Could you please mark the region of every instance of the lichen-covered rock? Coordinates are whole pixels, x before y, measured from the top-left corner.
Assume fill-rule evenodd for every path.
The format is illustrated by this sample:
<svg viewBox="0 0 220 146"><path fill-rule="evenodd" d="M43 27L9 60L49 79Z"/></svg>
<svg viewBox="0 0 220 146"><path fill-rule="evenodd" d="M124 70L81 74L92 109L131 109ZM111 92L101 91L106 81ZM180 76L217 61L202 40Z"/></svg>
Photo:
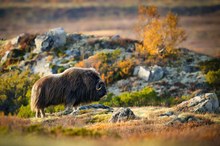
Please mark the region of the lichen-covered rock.
<svg viewBox="0 0 220 146"><path fill-rule="evenodd" d="M1 60L1 64L3 64L7 62L7 64L11 64L22 60L24 59L25 51L20 49L11 49L10 51L6 51L4 56L3 56Z"/></svg>
<svg viewBox="0 0 220 146"><path fill-rule="evenodd" d="M205 112L212 113L219 112L219 102L217 97L215 93L208 93L198 96L195 97L187 101L185 101L181 103L178 106L177 104L177 109L180 111L187 111L199 113L207 113Z"/></svg>
<svg viewBox="0 0 220 146"><path fill-rule="evenodd" d="M120 108L119 110L114 113L109 121L110 122L114 123L117 122L124 122L126 121L135 119L136 117L132 110L129 108Z"/></svg>
<svg viewBox="0 0 220 146"><path fill-rule="evenodd" d="M105 110L113 111L113 109L111 107L100 104L93 104L91 105L87 105L81 106L77 109L80 110L96 109L107 109Z"/></svg>
<svg viewBox="0 0 220 146"><path fill-rule="evenodd" d="M46 35L44 34L45 35L40 35L35 38L35 42L36 48L34 51L36 53L40 53L42 51L49 51L52 47L54 43L54 42L51 36Z"/></svg>
<svg viewBox="0 0 220 146"><path fill-rule="evenodd" d="M181 114L179 115L168 122L164 124L168 126L170 125L179 124L177 123L181 124L191 122L203 122L203 120L192 115L185 114Z"/></svg>
<svg viewBox="0 0 220 146"><path fill-rule="evenodd" d="M35 48L34 52L38 53L42 51L48 51L52 48L55 48L64 46L66 42L66 33L63 28L54 28L56 29L52 29L48 32L42 35L38 35L35 39L36 50Z"/></svg>
<svg viewBox="0 0 220 146"><path fill-rule="evenodd" d="M162 67L156 65L151 68L151 72L150 81L157 81L163 78L164 74L164 72L162 68Z"/></svg>
<svg viewBox="0 0 220 146"><path fill-rule="evenodd" d="M156 65L148 68L147 69L141 66L139 66L134 69L134 73L133 74L138 76L140 78L148 82L158 81L159 80L163 78L164 74L164 73L163 69L159 66Z"/></svg>

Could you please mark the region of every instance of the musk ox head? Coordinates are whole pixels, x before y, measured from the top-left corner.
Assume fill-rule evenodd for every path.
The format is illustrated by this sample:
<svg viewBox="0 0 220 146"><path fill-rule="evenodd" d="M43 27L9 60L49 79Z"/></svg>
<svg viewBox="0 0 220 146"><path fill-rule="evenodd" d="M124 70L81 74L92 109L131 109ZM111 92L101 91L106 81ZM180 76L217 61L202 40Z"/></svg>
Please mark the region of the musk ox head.
<svg viewBox="0 0 220 146"><path fill-rule="evenodd" d="M31 100L31 109L36 111L36 116L39 117L38 113L42 113L43 117L44 115L44 108L51 105L65 104L67 106L71 105L76 106L82 103L87 103L93 101L97 101L107 93L106 88L106 87L103 81L101 80L100 75L95 69L91 68L81 68L73 67L64 71L63 73L46 76L38 80L34 85L32 89Z"/></svg>

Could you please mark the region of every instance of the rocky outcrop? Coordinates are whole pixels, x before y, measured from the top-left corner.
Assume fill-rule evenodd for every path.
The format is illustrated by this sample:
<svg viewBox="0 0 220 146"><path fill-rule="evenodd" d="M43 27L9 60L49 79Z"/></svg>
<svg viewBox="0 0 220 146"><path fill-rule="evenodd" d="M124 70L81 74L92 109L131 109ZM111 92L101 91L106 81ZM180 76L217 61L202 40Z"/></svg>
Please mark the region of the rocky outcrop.
<svg viewBox="0 0 220 146"><path fill-rule="evenodd" d="M178 106L177 104L177 109L180 111L187 111L199 113L214 113L219 112L219 102L217 97L215 93L208 93L198 96L195 97L187 101L185 101L181 103Z"/></svg>
<svg viewBox="0 0 220 146"><path fill-rule="evenodd" d="M56 29L52 29L46 33L41 35L39 35L35 38L35 42L36 48L34 51L34 52L38 53L42 51L48 51L52 48L63 47L65 45L66 41L66 33L63 28L54 28Z"/></svg>
<svg viewBox="0 0 220 146"><path fill-rule="evenodd" d="M142 67L144 66L139 66L134 69L134 73L133 74L146 81L149 82L157 81L163 78L164 73L163 69L159 66L156 65L151 67L147 68Z"/></svg>
<svg viewBox="0 0 220 146"><path fill-rule="evenodd" d="M126 121L135 119L136 117L132 110L129 108L120 108L119 110L114 113L113 114L110 120L108 121L113 123L118 122L124 122Z"/></svg>

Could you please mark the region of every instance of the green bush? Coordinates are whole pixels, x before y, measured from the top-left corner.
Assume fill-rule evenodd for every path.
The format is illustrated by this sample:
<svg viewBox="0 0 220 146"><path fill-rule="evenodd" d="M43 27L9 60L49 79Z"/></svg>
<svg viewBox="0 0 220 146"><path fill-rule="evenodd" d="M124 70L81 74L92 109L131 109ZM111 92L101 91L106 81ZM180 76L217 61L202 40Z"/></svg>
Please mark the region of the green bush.
<svg viewBox="0 0 220 146"><path fill-rule="evenodd" d="M186 100L190 99L190 97L188 96L176 97L178 98L170 97L171 96L161 97L157 96L157 95L153 88L149 87L146 87L142 89L142 90L134 92L128 93L130 92L125 92L119 95L120 96L116 96L112 93L111 93L108 94L99 101L100 104L103 104L107 106L119 107L124 106L159 106L157 105L164 106L171 106L176 105Z"/></svg>
<svg viewBox="0 0 220 146"><path fill-rule="evenodd" d="M19 112L19 108L22 107L22 109L20 115L24 114L26 111L26 107L29 103L31 94L31 90L32 86L37 79L39 79L38 75L34 75L30 73L30 71L22 71L14 70L16 71L7 72L9 73L0 74L0 111L3 111L5 115L12 114L16 114Z"/></svg>
<svg viewBox="0 0 220 146"><path fill-rule="evenodd" d="M206 75L205 77L207 82L212 86L216 87L216 88L220 87L220 69L216 70L218 71L209 71Z"/></svg>
<svg viewBox="0 0 220 146"><path fill-rule="evenodd" d="M117 106L115 107L122 106L140 106L155 105L159 105L161 104L161 100L157 95L153 88L149 87L147 87L139 91L129 93L129 92L122 93L122 94L118 96L114 96L113 94L108 94L105 98L101 99L100 103L109 106Z"/></svg>
<svg viewBox="0 0 220 146"><path fill-rule="evenodd" d="M201 71L205 74L206 74L210 71L216 71L220 69L220 59L216 58L208 61L201 62L200 65L199 63Z"/></svg>
<svg viewBox="0 0 220 146"><path fill-rule="evenodd" d="M23 106L23 105L19 108L19 112L18 112L17 116L23 118L29 118L34 116L34 112L31 111L30 104L26 105L28 106Z"/></svg>
<svg viewBox="0 0 220 146"><path fill-rule="evenodd" d="M58 105L56 106L50 106L46 108L46 112L51 113L59 112L64 110L65 109L64 105Z"/></svg>

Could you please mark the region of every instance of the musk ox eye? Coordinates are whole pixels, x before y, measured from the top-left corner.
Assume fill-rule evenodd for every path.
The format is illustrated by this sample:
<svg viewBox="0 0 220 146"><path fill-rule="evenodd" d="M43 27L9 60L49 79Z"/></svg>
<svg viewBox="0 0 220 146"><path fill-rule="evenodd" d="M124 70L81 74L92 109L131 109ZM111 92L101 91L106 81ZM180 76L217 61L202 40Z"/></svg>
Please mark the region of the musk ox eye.
<svg viewBox="0 0 220 146"><path fill-rule="evenodd" d="M103 83L104 82L100 81L96 84L96 90L98 91L102 89Z"/></svg>

